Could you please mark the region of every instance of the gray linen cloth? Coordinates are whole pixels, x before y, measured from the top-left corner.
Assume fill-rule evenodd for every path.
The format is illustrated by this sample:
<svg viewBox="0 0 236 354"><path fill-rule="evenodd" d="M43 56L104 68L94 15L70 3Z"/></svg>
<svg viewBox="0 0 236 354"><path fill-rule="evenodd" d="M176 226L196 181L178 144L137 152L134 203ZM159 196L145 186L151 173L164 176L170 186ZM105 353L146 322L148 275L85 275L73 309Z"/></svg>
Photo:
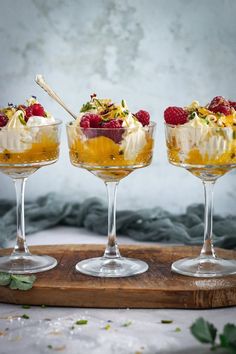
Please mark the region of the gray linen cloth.
<svg viewBox="0 0 236 354"><path fill-rule="evenodd" d="M168 243L179 243L191 245L196 244L202 244L204 227L203 221L204 207L202 204L194 204L188 207L185 214L177 215L168 212L159 207L135 211L129 210L117 211L117 232L138 241L150 241ZM96 198L90 198L82 202L66 201L60 196L52 193L45 196L41 197L34 201L26 202L25 207L26 229L26 233L30 234L59 225L82 227L105 236L107 232L107 208L102 201ZM236 248L236 216L228 216L226 217L214 216L214 245L225 248ZM0 247L6 246L7 241L15 239L16 233L16 217L15 202L3 199L0 199Z"/></svg>

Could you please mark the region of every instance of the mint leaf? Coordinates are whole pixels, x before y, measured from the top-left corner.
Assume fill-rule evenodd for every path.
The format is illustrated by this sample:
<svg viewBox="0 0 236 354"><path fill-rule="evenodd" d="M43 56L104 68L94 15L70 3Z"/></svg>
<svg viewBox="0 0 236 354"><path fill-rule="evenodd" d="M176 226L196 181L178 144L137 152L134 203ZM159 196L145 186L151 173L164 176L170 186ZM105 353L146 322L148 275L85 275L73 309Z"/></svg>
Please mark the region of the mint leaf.
<svg viewBox="0 0 236 354"><path fill-rule="evenodd" d="M81 114L82 113L86 112L92 109L93 107L91 103L89 102L85 103L87 104L83 104L82 108L80 110Z"/></svg>
<svg viewBox="0 0 236 354"><path fill-rule="evenodd" d="M203 343L209 343L214 344L215 342L217 331L217 330L214 326L214 325L206 321L202 318L198 318L193 324L190 328L191 332L196 339Z"/></svg>
<svg viewBox="0 0 236 354"><path fill-rule="evenodd" d="M0 286L5 286L10 284L11 280L11 274L2 272L0 272Z"/></svg>
<svg viewBox="0 0 236 354"><path fill-rule="evenodd" d="M224 333L220 334L220 343L223 348L227 348L228 347L235 350L236 353L236 326L233 324L226 324L224 327L223 332Z"/></svg>
<svg viewBox="0 0 236 354"><path fill-rule="evenodd" d="M22 275L17 275L11 274L11 279L10 288L12 289L16 289L25 291L31 289L36 279L36 276L32 275L28 276Z"/></svg>

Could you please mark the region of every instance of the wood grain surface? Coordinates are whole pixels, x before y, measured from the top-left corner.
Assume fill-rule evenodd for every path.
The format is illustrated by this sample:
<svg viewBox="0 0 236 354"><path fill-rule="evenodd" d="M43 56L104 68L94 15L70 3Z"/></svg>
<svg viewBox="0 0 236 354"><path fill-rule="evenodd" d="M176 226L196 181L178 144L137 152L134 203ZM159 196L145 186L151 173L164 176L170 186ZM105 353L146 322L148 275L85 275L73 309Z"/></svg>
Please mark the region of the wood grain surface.
<svg viewBox="0 0 236 354"><path fill-rule="evenodd" d="M34 246L30 248L33 254L47 254L55 257L58 261L58 266L50 271L37 274L37 279L32 290L26 291L12 290L6 287L0 287L0 302L15 304L59 306L106 308L172 308L195 309L224 307L236 305L236 276L230 276L222 278L209 279L188 277L171 273L170 268L172 262L180 258L197 256L200 251L199 247L179 246L166 247L162 246L150 246L130 245L120 246L122 255L143 260L149 264L149 270L143 274L126 278L97 278L84 275L75 270L75 264L80 260L103 255L104 246L98 245L52 245L48 246ZM236 258L236 251L217 250L219 255L226 258ZM0 250L1 255L9 253L10 249Z"/></svg>

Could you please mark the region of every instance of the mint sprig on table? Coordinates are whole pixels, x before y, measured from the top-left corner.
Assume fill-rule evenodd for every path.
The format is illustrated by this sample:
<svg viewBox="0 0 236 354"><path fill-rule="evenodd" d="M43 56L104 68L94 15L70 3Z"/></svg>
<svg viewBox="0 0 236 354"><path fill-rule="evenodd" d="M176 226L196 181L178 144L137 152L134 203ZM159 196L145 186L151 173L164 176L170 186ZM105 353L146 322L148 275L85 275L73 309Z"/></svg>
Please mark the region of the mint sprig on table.
<svg viewBox="0 0 236 354"><path fill-rule="evenodd" d="M209 344L211 345L211 350L224 349L224 353L232 354L236 354L236 325L232 324L226 324L223 329L223 333L219 334L219 338L217 342L217 334L218 330L213 324L207 321L202 318L198 318L193 324L190 328L190 330L194 337L202 343Z"/></svg>
<svg viewBox="0 0 236 354"><path fill-rule="evenodd" d="M36 276L32 275L24 275L12 274L1 272L0 273L0 286L9 286L10 289L16 289L25 291L31 289L36 279Z"/></svg>

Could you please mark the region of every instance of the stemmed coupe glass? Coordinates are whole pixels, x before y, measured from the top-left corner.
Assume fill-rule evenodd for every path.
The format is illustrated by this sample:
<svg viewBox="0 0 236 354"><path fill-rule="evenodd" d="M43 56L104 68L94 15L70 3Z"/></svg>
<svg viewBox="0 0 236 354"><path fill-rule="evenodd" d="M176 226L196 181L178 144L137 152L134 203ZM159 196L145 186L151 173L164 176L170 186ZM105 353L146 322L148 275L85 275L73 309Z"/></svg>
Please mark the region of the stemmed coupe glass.
<svg viewBox="0 0 236 354"><path fill-rule="evenodd" d="M22 124L22 127L8 131L0 130L0 141L6 139L11 140L11 149L0 152L0 172L6 174L14 181L16 193L16 205L17 227L16 245L10 255L0 256L0 271L5 272L19 274L43 272L57 266L57 259L46 255L39 255L31 254L27 245L25 235L24 204L24 195L26 179L40 168L54 163L57 161L59 154L60 128L61 122L58 120L49 125L37 126L30 127Z"/></svg>
<svg viewBox="0 0 236 354"><path fill-rule="evenodd" d="M216 180L227 172L236 167L236 126L218 127L209 127L211 126L196 127L181 125L171 125L165 123L166 133L166 140L169 162L174 165L186 169L201 180L204 186L205 204L205 214L204 219L205 225L203 245L200 254L197 258L187 258L176 261L172 265L173 271L183 275L199 277L210 277L208 278L223 276L232 274L236 274L236 260L232 259L223 259L217 256L216 252L213 245L213 237L212 233L213 227L213 190Z"/></svg>
<svg viewBox="0 0 236 354"><path fill-rule="evenodd" d="M104 181L107 189L108 199L108 242L103 256L96 258L83 260L76 264L76 269L82 273L94 276L105 277L123 277L143 273L148 269L148 264L141 260L122 257L120 254L116 239L116 197L117 187L120 180L127 176L136 169L146 167L151 163L154 140L155 123L150 123L146 130L146 143L137 155L132 153L132 145L128 160L124 156L125 152L121 148L120 140L122 136L126 136L133 133L134 128L82 128L72 122L67 125L67 131L70 155L71 163L75 166L86 169Z"/></svg>

